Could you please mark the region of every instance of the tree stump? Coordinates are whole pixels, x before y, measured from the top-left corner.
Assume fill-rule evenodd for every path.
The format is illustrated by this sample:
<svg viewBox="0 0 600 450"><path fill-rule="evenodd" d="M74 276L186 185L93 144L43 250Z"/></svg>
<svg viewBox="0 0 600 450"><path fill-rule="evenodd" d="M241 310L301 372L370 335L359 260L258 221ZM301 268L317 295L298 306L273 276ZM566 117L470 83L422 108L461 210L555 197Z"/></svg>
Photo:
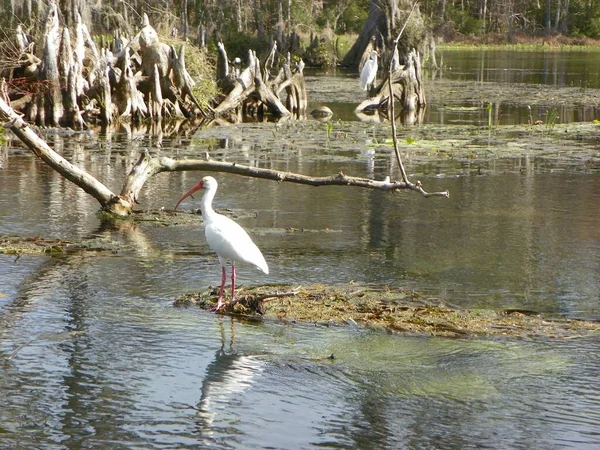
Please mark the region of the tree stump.
<svg viewBox="0 0 600 450"><path fill-rule="evenodd" d="M30 82L26 88L33 92L31 96L10 92L11 100L20 100L12 106L26 112L27 119L41 126L68 126L77 129L87 128L89 122L100 122L108 126L117 116L122 121L137 121L149 117L157 121L169 116L204 117L208 115L193 95L195 82L186 70L184 45L177 54L174 48L160 41L158 36L145 14L140 32L132 40L119 36L115 39L114 54L107 48L98 50L79 14L75 15L73 40L68 28L60 26L56 0L50 0L43 32L41 36L41 54L39 58L29 53L31 46L21 28L17 28L14 47L19 53L15 59L18 63L19 75L27 74ZM15 70L4 69L2 75L13 77Z"/></svg>
<svg viewBox="0 0 600 450"><path fill-rule="evenodd" d="M222 88L226 89L226 96L214 110L216 115L221 116L230 115L234 120L238 116L234 111L240 107L248 116L266 112L276 117L284 117L292 115L297 118L305 118L308 103L303 72L304 64L301 59L293 72L290 68L291 58L289 54L285 63L280 69L277 76L272 78L270 69L274 64L276 47L274 46L267 59L268 66L262 70L260 62L254 51L250 50L248 56L248 66L237 76L232 76L228 66L226 50L222 44L219 44L218 75ZM280 97L280 92L285 92L287 96L285 106Z"/></svg>
<svg viewBox="0 0 600 450"><path fill-rule="evenodd" d="M404 115L403 122L408 125L412 124L419 123L426 104L425 92L422 81L422 75L420 57L419 53L414 48L406 58L406 63L398 69L392 72L391 82L394 101L399 101ZM371 97L360 103L355 110L355 114L367 114L377 112L387 114L390 103L390 78L386 77L373 91Z"/></svg>

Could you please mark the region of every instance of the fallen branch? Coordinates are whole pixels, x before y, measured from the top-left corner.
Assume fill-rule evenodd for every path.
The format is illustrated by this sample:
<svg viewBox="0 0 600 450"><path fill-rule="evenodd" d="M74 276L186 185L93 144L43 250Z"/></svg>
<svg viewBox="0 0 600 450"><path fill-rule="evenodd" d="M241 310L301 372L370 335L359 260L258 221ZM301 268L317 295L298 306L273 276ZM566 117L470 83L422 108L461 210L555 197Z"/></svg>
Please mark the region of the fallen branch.
<svg viewBox="0 0 600 450"><path fill-rule="evenodd" d="M160 157L154 164L156 173L167 171L188 171L192 170L231 173L239 175L265 179L281 182L290 182L318 187L335 185L340 186L351 186L389 191L396 191L406 189L412 190L421 194L426 197L436 196L449 197L448 191L427 193L419 181L415 183L408 181L390 181L389 177L381 181L364 178L348 176L341 172L332 176L315 177L289 172L241 165L236 163L207 160L176 160L166 157Z"/></svg>
<svg viewBox="0 0 600 450"><path fill-rule="evenodd" d="M400 181L390 181L389 177L382 181L348 176L341 172L335 175L320 177L315 177L289 172L241 165L236 163L206 160L176 160L166 157L152 157L146 149L128 175L120 195L114 194L109 188L83 169L71 163L53 150L36 132L33 127L26 123L8 104L4 82L0 84L0 120L5 121L4 127L11 130L32 152L60 174L92 196L100 203L102 210L116 215L125 216L131 213L142 189L148 179L155 174L162 172L195 170L202 171L234 173L239 175L265 179L281 182L289 182L314 186L351 186L389 191L408 189L419 193L426 197L435 196L449 197L449 192L437 192L429 193L424 190L420 182Z"/></svg>
<svg viewBox="0 0 600 450"><path fill-rule="evenodd" d="M64 177L83 189L87 193L96 199L103 207L117 200L115 195L103 184L84 170L68 161L49 147L47 143L41 138L38 135L31 126L22 119L9 105L6 100L6 88L3 80L0 89L0 119L6 121L3 126L9 129L38 157Z"/></svg>

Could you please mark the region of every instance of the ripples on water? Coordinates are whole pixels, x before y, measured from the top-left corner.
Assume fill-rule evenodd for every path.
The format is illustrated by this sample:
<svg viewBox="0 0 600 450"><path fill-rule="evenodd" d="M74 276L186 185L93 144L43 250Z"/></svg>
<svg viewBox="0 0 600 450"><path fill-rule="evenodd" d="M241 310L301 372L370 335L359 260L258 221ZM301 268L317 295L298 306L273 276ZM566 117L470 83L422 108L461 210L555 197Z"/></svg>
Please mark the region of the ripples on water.
<svg viewBox="0 0 600 450"><path fill-rule="evenodd" d="M0 255L0 448L109 448L114 449L181 448L350 448L518 448L522 449L597 448L600 444L599 338L563 340L457 340L392 335L354 328L244 323L194 309L173 308L172 303L178 295L217 284L220 276L215 256L207 247L197 226L142 223L116 231L100 226L95 202L18 149L4 156L0 177L0 233L70 239L85 237L118 242L125 250L111 256L71 255L60 258ZM448 201L339 188L316 189L219 175L218 207L241 216L237 219L252 232L272 268L268 278L248 267L240 267L240 282L302 284L348 282L388 284L468 308L526 308L564 317L600 319L600 234L597 223L598 174L542 171L527 161L496 161L483 177L467 170L448 174L445 167L413 166L430 190L450 189L452 196ZM356 175L380 177L394 168L390 153L370 145L386 135L382 130L359 124L340 124L341 133L359 133L353 148L339 148L340 142L324 142L324 127L308 125L304 135L281 146L252 144L256 128L249 124L239 136L227 136L210 150L215 158L230 157L243 162L326 176L342 169ZM106 136L89 142L69 141L62 150L113 186L119 186L126 167L137 157L136 146L149 144L117 136ZM197 181L199 173L158 175L141 195L142 208L171 208L179 195ZM193 156L225 131L211 128L200 142L165 141L162 151L172 156ZM185 209L198 208L198 196Z"/></svg>
<svg viewBox="0 0 600 450"><path fill-rule="evenodd" d="M394 336L362 330L301 326L244 324L193 309L172 308L165 292L171 292L177 281L168 279L151 289L138 290L120 273L139 274L139 262L134 258L111 259L99 257L73 264L46 260L39 279L21 282L12 307L3 309L2 350L5 356L18 345L30 342L2 366L1 388L4 399L0 416L7 443L55 448L110 446L114 448L299 448L322 447L347 448L482 448L581 448L598 444L597 339L541 342L483 341ZM146 264L150 272L161 262ZM2 267L11 266L3 256Z"/></svg>
<svg viewBox="0 0 600 450"><path fill-rule="evenodd" d="M5 363L0 368L1 430L8 446L59 448L101 447L122 448L471 448L592 448L600 443L597 370L598 338L549 342L456 340L394 336L361 330L300 326L242 324L193 309L173 309L172 302L178 295L219 283L219 269L197 226L166 227L148 224L116 231L98 229L92 203L89 212L72 225L98 238L119 241L129 250L113 256L75 255L61 258L1 256L0 349ZM438 180L453 191L453 199L432 206L413 196L388 196L373 192L332 190L319 191L320 202L315 204L312 189L282 186L224 176L218 204L223 208L257 210L258 216L243 216L238 220L253 231L273 270L266 281L297 284L323 281L392 284L467 307L543 309L557 315L597 318L598 280L598 232L590 204L595 194L594 175L535 174L528 177L513 175ZM29 211L35 234L68 236L71 223L41 220L46 214L33 193ZM156 205L168 204L197 177L189 175L176 189L156 186ZM245 266L239 272L241 283L259 283L264 278ZM293 226L304 228L305 232L275 233L268 231ZM14 226L3 222L4 233Z"/></svg>

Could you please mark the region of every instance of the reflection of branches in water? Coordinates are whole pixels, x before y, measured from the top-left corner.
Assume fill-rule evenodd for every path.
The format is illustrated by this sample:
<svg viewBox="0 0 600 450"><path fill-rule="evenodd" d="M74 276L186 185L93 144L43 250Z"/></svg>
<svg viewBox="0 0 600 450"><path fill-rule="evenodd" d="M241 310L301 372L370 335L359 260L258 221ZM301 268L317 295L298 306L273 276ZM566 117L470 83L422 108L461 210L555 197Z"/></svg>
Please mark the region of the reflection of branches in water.
<svg viewBox="0 0 600 450"><path fill-rule="evenodd" d="M93 235L95 239L100 238L112 242L118 239L120 248L122 242L128 249L136 254L136 256L147 259L160 257L164 256L151 240L147 236L137 222L129 220L104 220Z"/></svg>
<svg viewBox="0 0 600 450"><path fill-rule="evenodd" d="M82 252L71 253L62 251L60 258L48 258L31 273L27 279L20 285L11 307L0 309L0 332L13 329L26 313L33 309L38 298L46 296L50 293L68 288L73 301L69 313L70 318L83 317L79 323L71 323L66 332L83 331L85 300L94 295L84 290L87 285L85 272L82 268L88 259L95 257ZM125 243L127 247L143 258L158 256L159 252L139 227L133 221L121 221L115 222L103 221L97 229L80 239L90 248L94 249L94 243L99 241L104 244L97 248L109 248L112 241L119 240L119 248L123 247L121 243ZM23 343L9 355L12 360L24 347L38 341L49 341L62 340L75 334L65 334L65 329L54 333L43 333Z"/></svg>
<svg viewBox="0 0 600 450"><path fill-rule="evenodd" d="M43 333L30 340L19 346L7 357L7 361L11 361L22 349L30 345L35 342L41 342L45 341L50 342L61 342L66 340L77 334L85 333L85 331L81 331L73 330L75 331L70 331L54 333Z"/></svg>
<svg viewBox="0 0 600 450"><path fill-rule="evenodd" d="M0 316L0 330L3 334L8 330L22 330L16 339L26 334L29 340L14 349L4 362L18 364L20 351L30 345L44 345L43 349L36 349L36 360L45 358L46 353L55 355L59 362L52 361L53 366L62 368L59 372L65 374L54 381L52 373L46 375L24 369L18 380L25 385L35 385L45 400L41 405L31 405L32 420L48 420L47 404L56 407L50 413L53 420L57 419L56 431L67 439L60 442L66 448L80 448L82 440L88 437L88 425L94 428L101 417L104 429L120 430L120 439L136 439L120 428L121 417L114 408L115 399L119 399L118 409L123 410L133 410L133 402L129 391L118 391L109 383L102 379L102 374L90 353L91 340L88 334L90 301L97 296L88 282L88 273L85 268L88 255L84 254L68 255L58 258L49 258L21 285L11 307L3 307ZM49 302L59 309L64 309L64 321L50 321L41 321L35 329L24 329L18 324L43 301ZM44 347L56 346L60 348L49 351ZM29 362L23 361L27 368Z"/></svg>
<svg viewBox="0 0 600 450"><path fill-rule="evenodd" d="M73 277L73 266L78 265L85 256L83 255L77 255L64 258L50 258L45 260L44 263L37 267L35 273L30 274L19 287L11 306L2 308L0 316L0 331L3 332L16 328L16 324L29 312L35 307L36 300L50 292L54 289L59 290L68 279ZM40 335L39 338L43 339L48 338Z"/></svg>

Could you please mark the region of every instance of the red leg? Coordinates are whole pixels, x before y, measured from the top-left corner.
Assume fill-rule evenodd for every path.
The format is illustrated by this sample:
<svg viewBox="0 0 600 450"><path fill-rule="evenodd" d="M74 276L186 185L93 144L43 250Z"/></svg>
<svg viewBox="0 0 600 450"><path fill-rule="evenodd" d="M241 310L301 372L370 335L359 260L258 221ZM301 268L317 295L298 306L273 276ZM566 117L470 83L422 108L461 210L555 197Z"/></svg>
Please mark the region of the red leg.
<svg viewBox="0 0 600 450"><path fill-rule="evenodd" d="M213 308L213 311L217 311L221 309L225 304L223 300L225 285L227 277L226 272L226 267L222 265L222 278L221 283L218 300L217 306Z"/></svg>
<svg viewBox="0 0 600 450"><path fill-rule="evenodd" d="M232 302L235 301L235 286L236 274L235 265L232 263L231 275L232 287L231 286L232 292L232 296L231 300Z"/></svg>

